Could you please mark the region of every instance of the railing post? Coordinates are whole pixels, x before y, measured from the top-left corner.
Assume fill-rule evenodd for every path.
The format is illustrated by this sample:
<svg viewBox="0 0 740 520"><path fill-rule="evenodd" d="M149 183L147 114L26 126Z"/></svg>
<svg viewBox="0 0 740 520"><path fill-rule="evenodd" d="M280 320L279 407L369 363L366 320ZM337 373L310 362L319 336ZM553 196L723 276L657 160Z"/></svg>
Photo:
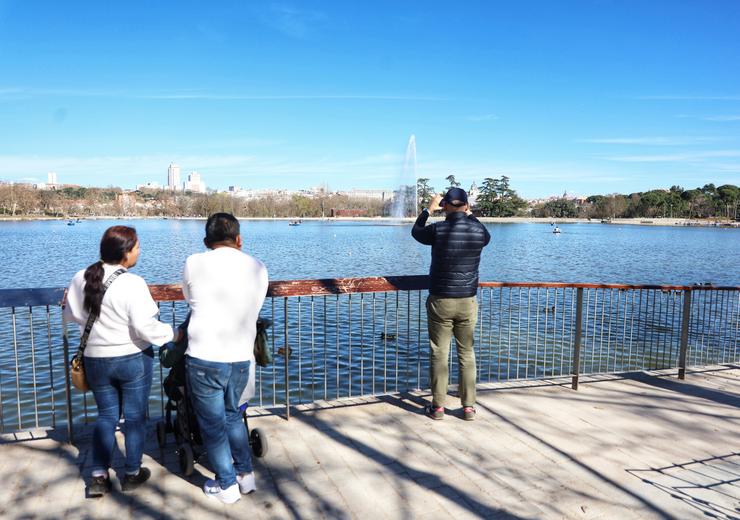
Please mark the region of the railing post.
<svg viewBox="0 0 740 520"><path fill-rule="evenodd" d="M73 420L71 390L70 378L69 357L69 348L66 324L62 317L63 356L63 362L65 377L65 404L67 420L67 429L68 441L70 444L74 443Z"/></svg>
<svg viewBox="0 0 740 520"><path fill-rule="evenodd" d="M288 298L284 297L284 337L285 341L284 352L284 364L285 394L286 420L290 420L290 402L289 371L289 357L290 353L288 323Z"/></svg>
<svg viewBox="0 0 740 520"><path fill-rule="evenodd" d="M687 288L684 292L683 309L681 327L680 350L678 364L678 378L682 380L685 378L687 355L690 316L691 300L692 291Z"/></svg>
<svg viewBox="0 0 740 520"><path fill-rule="evenodd" d="M578 390L580 367L580 355L582 335L582 318L583 296L583 288L577 288L575 335L573 360L572 377L572 390Z"/></svg>

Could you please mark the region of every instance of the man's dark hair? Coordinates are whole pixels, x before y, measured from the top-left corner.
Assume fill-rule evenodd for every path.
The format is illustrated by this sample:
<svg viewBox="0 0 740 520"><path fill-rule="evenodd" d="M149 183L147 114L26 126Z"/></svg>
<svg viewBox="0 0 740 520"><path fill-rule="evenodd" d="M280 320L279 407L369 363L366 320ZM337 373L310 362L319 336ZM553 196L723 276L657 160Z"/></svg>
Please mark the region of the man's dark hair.
<svg viewBox="0 0 740 520"><path fill-rule="evenodd" d="M204 241L209 246L222 242L235 242L240 233L240 226L238 221L232 214L226 213L214 213L207 220L205 228L206 234Z"/></svg>

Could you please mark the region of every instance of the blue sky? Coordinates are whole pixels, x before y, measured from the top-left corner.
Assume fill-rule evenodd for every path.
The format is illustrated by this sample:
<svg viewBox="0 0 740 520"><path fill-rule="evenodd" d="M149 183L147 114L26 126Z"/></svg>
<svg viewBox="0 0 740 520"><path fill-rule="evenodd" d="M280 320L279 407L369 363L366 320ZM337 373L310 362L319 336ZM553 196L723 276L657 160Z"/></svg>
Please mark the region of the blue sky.
<svg viewBox="0 0 740 520"><path fill-rule="evenodd" d="M209 187L304 188L326 183L333 189L394 187L404 176L404 155L410 134L417 136L418 174L440 190L451 172L465 185L505 174L521 195L529 198L561 193L583 194L640 191L678 184L689 189L709 182L740 184L740 1L669 1L469 2L327 1L277 2L216 1L40 2L0 0L0 180L45 181L47 171L56 171L60 182L129 187L148 181L165 182L168 163L176 161L184 174L197 169Z"/></svg>

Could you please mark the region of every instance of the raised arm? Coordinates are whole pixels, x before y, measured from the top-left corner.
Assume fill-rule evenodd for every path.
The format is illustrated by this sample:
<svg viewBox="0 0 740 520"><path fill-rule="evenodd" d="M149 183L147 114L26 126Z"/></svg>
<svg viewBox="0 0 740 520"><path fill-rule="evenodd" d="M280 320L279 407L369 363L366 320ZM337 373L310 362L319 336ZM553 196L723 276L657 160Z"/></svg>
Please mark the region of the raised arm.
<svg viewBox="0 0 740 520"><path fill-rule="evenodd" d="M442 197L437 194L430 200L429 209L424 209L417 218L417 219L412 229L412 235L414 239L423 244L428 245L433 245L435 238L435 227L432 225L426 227L426 223L430 215L430 212L441 208L439 204Z"/></svg>

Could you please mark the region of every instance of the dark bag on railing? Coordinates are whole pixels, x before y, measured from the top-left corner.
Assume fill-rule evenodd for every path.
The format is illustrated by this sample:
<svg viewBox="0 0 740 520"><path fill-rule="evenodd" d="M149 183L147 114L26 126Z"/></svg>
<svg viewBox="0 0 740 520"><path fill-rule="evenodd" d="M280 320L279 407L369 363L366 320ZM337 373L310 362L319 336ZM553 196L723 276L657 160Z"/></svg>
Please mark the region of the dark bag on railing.
<svg viewBox="0 0 740 520"><path fill-rule="evenodd" d="M97 314L90 313L82 336L80 340L80 345L75 355L70 362L70 377L72 385L76 388L84 392L88 391L90 388L87 382L84 365L84 352L90 332L94 323L98 316ZM103 295L118 276L127 271L124 269L119 269L110 276L103 287ZM67 342L66 335L66 326L65 328L64 341Z"/></svg>
<svg viewBox="0 0 740 520"><path fill-rule="evenodd" d="M176 342L175 341L169 342L160 347L158 355L159 355L160 364L165 368L172 368L182 364L182 371L184 374L184 357L188 347L188 335L187 331L189 324L191 313L189 312L184 321L177 327L181 332L180 340ZM182 380L184 385L184 377Z"/></svg>
<svg viewBox="0 0 740 520"><path fill-rule="evenodd" d="M268 319L258 318L257 323L257 333L255 338L254 349L255 362L258 366L263 367L270 365L273 361L272 351L269 344L269 338L267 334L267 329L271 326L272 322Z"/></svg>

